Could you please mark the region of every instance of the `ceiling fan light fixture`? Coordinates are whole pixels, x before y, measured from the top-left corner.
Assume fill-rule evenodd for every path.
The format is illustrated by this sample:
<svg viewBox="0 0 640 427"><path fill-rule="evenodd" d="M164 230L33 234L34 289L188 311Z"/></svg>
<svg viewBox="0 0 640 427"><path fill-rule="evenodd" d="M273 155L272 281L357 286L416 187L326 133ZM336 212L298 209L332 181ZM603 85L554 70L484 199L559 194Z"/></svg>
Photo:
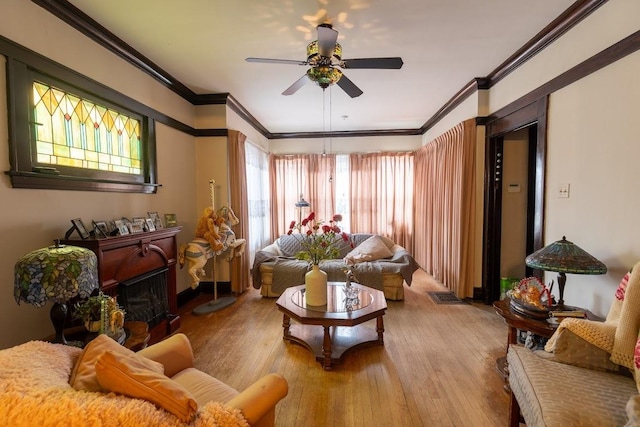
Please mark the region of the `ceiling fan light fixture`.
<svg viewBox="0 0 640 427"><path fill-rule="evenodd" d="M343 75L340 70L329 66L318 66L310 68L307 72L307 77L312 81L317 84L324 89L333 84L337 83Z"/></svg>
<svg viewBox="0 0 640 427"><path fill-rule="evenodd" d="M319 62L319 44L317 39L307 45L307 60L312 66L314 62ZM335 43L335 45L332 57L338 62L340 62L342 57L342 48L339 43Z"/></svg>

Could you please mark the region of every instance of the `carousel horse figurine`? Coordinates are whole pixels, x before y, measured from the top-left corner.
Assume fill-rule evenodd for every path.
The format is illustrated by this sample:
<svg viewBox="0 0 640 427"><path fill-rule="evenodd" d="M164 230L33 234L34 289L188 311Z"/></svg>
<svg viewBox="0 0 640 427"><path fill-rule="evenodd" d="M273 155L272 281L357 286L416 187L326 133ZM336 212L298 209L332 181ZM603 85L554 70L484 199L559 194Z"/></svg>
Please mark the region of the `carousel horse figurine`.
<svg viewBox="0 0 640 427"><path fill-rule="evenodd" d="M192 279L191 285L192 289L196 289L199 285L200 281L200 276L204 276L205 273L204 268L208 260L214 256L214 252L211 248L211 246L207 240L203 238L196 238L190 242L180 245L178 256L178 261L181 269L184 266L185 260L189 262L188 272Z"/></svg>
<svg viewBox="0 0 640 427"><path fill-rule="evenodd" d="M230 252L227 258L227 261L231 261L235 257L239 257L244 254L246 243L246 239L237 239L235 234L231 228L231 226L239 224L239 220L231 208L231 207L224 205L216 213L218 217L219 231L224 248L215 254L220 254L230 248Z"/></svg>

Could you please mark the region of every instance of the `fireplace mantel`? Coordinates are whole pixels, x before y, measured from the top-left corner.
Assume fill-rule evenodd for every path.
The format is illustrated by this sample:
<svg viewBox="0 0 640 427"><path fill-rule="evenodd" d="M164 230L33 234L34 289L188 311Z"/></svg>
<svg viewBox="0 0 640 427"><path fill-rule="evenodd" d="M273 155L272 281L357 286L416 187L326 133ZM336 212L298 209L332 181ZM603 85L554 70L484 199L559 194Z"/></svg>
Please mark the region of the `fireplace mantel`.
<svg viewBox="0 0 640 427"><path fill-rule="evenodd" d="M172 227L149 232L140 233L118 236L80 240L69 239L60 241L64 244L84 247L93 251L98 259L98 269L100 288L104 293L113 296L118 296L118 284L123 282L164 267L168 268L167 277L167 292L169 311L168 318L155 326L150 331L151 335L150 344L159 341L177 330L180 325L180 319L177 315L176 268L178 251L176 235L182 227Z"/></svg>

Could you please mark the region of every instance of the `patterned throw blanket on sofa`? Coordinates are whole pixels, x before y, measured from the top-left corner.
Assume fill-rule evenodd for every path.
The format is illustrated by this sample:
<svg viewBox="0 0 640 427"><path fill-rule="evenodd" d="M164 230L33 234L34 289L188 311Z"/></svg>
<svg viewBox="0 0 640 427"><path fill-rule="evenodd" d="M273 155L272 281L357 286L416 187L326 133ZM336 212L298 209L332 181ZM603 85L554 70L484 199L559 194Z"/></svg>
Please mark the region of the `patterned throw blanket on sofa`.
<svg viewBox="0 0 640 427"><path fill-rule="evenodd" d="M300 242L295 236L284 235L279 238L277 243L282 255L278 256L270 252L258 251L255 258L252 271L253 286L258 290L261 284L259 267L264 262L273 262L273 276L271 288L275 293L280 293L289 287L304 284L304 276L311 266L307 263L296 259L295 255L303 249ZM394 252L392 257L375 261L358 263L352 268L359 283L382 291L382 273L400 273L407 284L411 285L413 273L418 269L418 265L410 254L403 248L397 248ZM346 278L343 269L345 265L343 259L351 250L350 242L346 242L338 248L340 252L338 259L320 261L320 268L327 273L329 281L343 282ZM356 247L373 235L357 233L350 235L351 239Z"/></svg>

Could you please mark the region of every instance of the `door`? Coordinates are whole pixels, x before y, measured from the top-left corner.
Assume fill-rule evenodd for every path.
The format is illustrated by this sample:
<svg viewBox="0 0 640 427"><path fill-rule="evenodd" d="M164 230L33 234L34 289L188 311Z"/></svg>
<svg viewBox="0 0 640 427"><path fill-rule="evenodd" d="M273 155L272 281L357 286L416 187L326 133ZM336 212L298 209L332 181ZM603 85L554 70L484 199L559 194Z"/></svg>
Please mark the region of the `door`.
<svg viewBox="0 0 640 427"><path fill-rule="evenodd" d="M544 176L546 141L546 114L547 98L545 97L518 110L496 116L487 126L487 145L485 161L485 191L483 255L483 296L485 304L491 304L500 298L500 277L507 276L524 277L532 274L532 270L525 267L523 258L542 246L543 226Z"/></svg>

